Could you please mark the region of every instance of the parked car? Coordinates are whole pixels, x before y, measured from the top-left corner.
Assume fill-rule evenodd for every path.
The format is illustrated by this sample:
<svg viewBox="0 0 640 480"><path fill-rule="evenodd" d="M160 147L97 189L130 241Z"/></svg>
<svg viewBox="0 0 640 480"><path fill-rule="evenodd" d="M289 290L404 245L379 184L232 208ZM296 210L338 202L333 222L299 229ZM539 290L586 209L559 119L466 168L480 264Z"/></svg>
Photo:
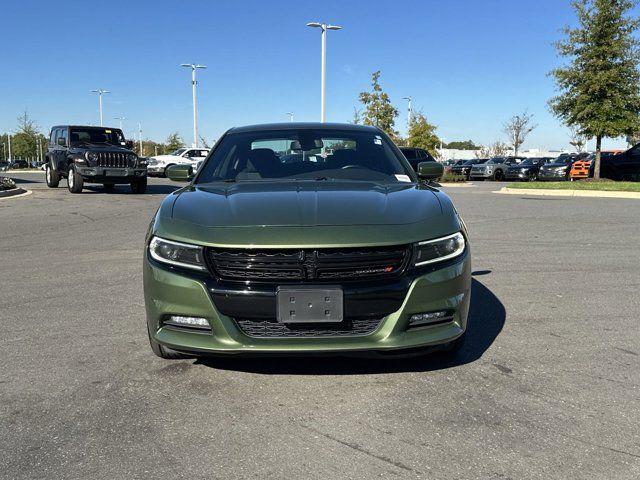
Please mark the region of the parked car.
<svg viewBox="0 0 640 480"><path fill-rule="evenodd" d="M505 180L519 180L534 181L538 179L539 171L542 166L554 160L552 157L532 157L524 159L520 164L510 166L505 173Z"/></svg>
<svg viewBox="0 0 640 480"><path fill-rule="evenodd" d="M587 157L589 154L585 152L578 154L574 154L564 153L560 155L553 161L541 166L538 173L538 180L543 181L561 181L568 180L570 169L573 163Z"/></svg>
<svg viewBox="0 0 640 480"><path fill-rule="evenodd" d="M29 168L29 165L27 161L19 159L20 160L13 160L8 169L25 169Z"/></svg>
<svg viewBox="0 0 640 480"><path fill-rule="evenodd" d="M443 166L436 162L421 162L417 175L401 152L381 129L364 125L312 123L285 123L234 128L226 132L197 174L190 165L175 165L166 170L171 181L188 181L190 186L164 198L149 228L143 262L143 276L148 335L153 353L163 358L175 358L181 354L269 354L393 352L420 349L454 351L464 342L471 289L471 265L466 229L447 194L420 181L442 176ZM273 146L292 140L299 142L305 161L284 163ZM319 160L316 153L327 142L346 144Z"/></svg>
<svg viewBox="0 0 640 480"><path fill-rule="evenodd" d="M416 172L419 163L429 161L435 162L436 160L427 150L419 148L413 147L399 147L400 150Z"/></svg>
<svg viewBox="0 0 640 480"><path fill-rule="evenodd" d="M66 178L70 193L81 193L85 183L101 183L108 192L117 184L129 184L133 193L144 193L147 186L146 162L138 158L132 150L132 142L126 140L121 130L117 128L88 126L61 125L51 128L48 148L46 154L45 174L47 186L52 189L58 187L60 179Z"/></svg>
<svg viewBox="0 0 640 480"><path fill-rule="evenodd" d="M595 154L591 153L585 158L575 161L572 165L569 172L569 179L573 181L575 180L593 177L593 161L595 158ZM625 152L625 150L601 150L601 164L604 156L617 155Z"/></svg>
<svg viewBox="0 0 640 480"><path fill-rule="evenodd" d="M180 148L169 154L149 157L148 162L148 175L164 177L167 168L173 165L189 165L196 169L198 163L205 159L209 152L209 149L203 148Z"/></svg>
<svg viewBox="0 0 640 480"><path fill-rule="evenodd" d="M630 181L640 181L640 143L620 154L612 155L601 155L600 175L603 178L619 181L625 180Z"/></svg>
<svg viewBox="0 0 640 480"><path fill-rule="evenodd" d="M504 179L505 173L510 166L515 165L523 161L525 157L508 156L506 157L494 157L482 164L476 164L472 166L470 173L470 178L483 180L490 179L499 181Z"/></svg>
<svg viewBox="0 0 640 480"><path fill-rule="evenodd" d="M6 171L9 169L10 163L11 162L5 161L0 161L0 171Z"/></svg>
<svg viewBox="0 0 640 480"><path fill-rule="evenodd" d="M465 176L468 181L470 177L471 168L475 165L481 165L487 162L490 159L472 159L470 160L465 160L461 161L455 165L450 168L450 172L453 174Z"/></svg>

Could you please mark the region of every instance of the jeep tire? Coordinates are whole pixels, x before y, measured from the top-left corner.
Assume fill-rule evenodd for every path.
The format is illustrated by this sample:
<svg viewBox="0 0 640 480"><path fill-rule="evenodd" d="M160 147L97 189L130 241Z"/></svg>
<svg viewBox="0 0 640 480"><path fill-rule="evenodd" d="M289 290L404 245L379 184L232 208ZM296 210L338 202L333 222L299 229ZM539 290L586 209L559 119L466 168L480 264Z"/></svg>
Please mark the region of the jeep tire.
<svg viewBox="0 0 640 480"><path fill-rule="evenodd" d="M68 171L67 184L68 182L68 188L71 193L82 193L84 181L82 176L76 172L75 164L70 164Z"/></svg>
<svg viewBox="0 0 640 480"><path fill-rule="evenodd" d="M146 190L147 186L147 179L146 177L142 177L140 178L134 179L131 183L131 189L132 193L137 194L144 194Z"/></svg>
<svg viewBox="0 0 640 480"><path fill-rule="evenodd" d="M53 169L51 162L48 162L45 166L45 174L47 186L50 188L57 188L60 180L60 176L58 172Z"/></svg>

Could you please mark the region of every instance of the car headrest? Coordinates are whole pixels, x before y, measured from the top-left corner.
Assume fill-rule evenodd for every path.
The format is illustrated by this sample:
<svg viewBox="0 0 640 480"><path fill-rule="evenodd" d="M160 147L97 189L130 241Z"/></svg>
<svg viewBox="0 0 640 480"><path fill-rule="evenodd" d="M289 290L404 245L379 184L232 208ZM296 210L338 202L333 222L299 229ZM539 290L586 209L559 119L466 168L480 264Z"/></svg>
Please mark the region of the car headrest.
<svg viewBox="0 0 640 480"><path fill-rule="evenodd" d="M266 148L259 148L250 151L249 159L256 171L263 177L273 176L280 165L280 161L273 150Z"/></svg>

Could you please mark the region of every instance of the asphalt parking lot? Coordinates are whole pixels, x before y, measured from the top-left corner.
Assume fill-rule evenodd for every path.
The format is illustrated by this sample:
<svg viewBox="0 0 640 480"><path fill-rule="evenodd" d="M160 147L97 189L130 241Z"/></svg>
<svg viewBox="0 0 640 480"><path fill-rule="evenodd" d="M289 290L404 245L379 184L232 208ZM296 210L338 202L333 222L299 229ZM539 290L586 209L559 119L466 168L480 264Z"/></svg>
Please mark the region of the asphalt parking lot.
<svg viewBox="0 0 640 480"><path fill-rule="evenodd" d="M132 195L124 185L109 195L96 188L78 196L68 193L64 180L57 190L46 189L43 173L17 175L20 185L33 191L32 195L0 200L0 318L4 332L0 376L0 477L13 479L64 478L289 478L568 479L636 479L640 477L640 295L640 202L636 200L496 195L499 184L486 182L470 187L447 187L469 227L474 257L474 281L468 344L453 362L434 357L405 360L326 359L194 360L164 361L151 354L146 337L140 259L147 224L162 198L178 186L166 180L152 179L146 195Z"/></svg>

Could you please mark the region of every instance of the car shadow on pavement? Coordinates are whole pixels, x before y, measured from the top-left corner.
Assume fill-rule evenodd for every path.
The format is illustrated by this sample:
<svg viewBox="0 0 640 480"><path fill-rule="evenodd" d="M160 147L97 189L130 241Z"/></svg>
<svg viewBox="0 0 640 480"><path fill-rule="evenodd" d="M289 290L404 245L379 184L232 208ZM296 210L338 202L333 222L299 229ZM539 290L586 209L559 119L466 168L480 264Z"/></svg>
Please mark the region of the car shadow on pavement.
<svg viewBox="0 0 640 480"><path fill-rule="evenodd" d="M44 179L24 179L22 178L10 177L16 184L27 183L35 184L36 183L45 183ZM0 171L0 176L4 176L1 173Z"/></svg>
<svg viewBox="0 0 640 480"><path fill-rule="evenodd" d="M333 356L295 356L247 358L205 357L197 359L194 363L218 369L231 370L270 375L341 375L374 374L409 372L423 372L450 368L473 362L479 359L492 344L500 333L505 323L506 311L501 301L482 283L473 278L471 299L466 342L462 349L454 355L448 356L439 353L410 357L400 358L392 356L378 357L364 357L355 355Z"/></svg>

